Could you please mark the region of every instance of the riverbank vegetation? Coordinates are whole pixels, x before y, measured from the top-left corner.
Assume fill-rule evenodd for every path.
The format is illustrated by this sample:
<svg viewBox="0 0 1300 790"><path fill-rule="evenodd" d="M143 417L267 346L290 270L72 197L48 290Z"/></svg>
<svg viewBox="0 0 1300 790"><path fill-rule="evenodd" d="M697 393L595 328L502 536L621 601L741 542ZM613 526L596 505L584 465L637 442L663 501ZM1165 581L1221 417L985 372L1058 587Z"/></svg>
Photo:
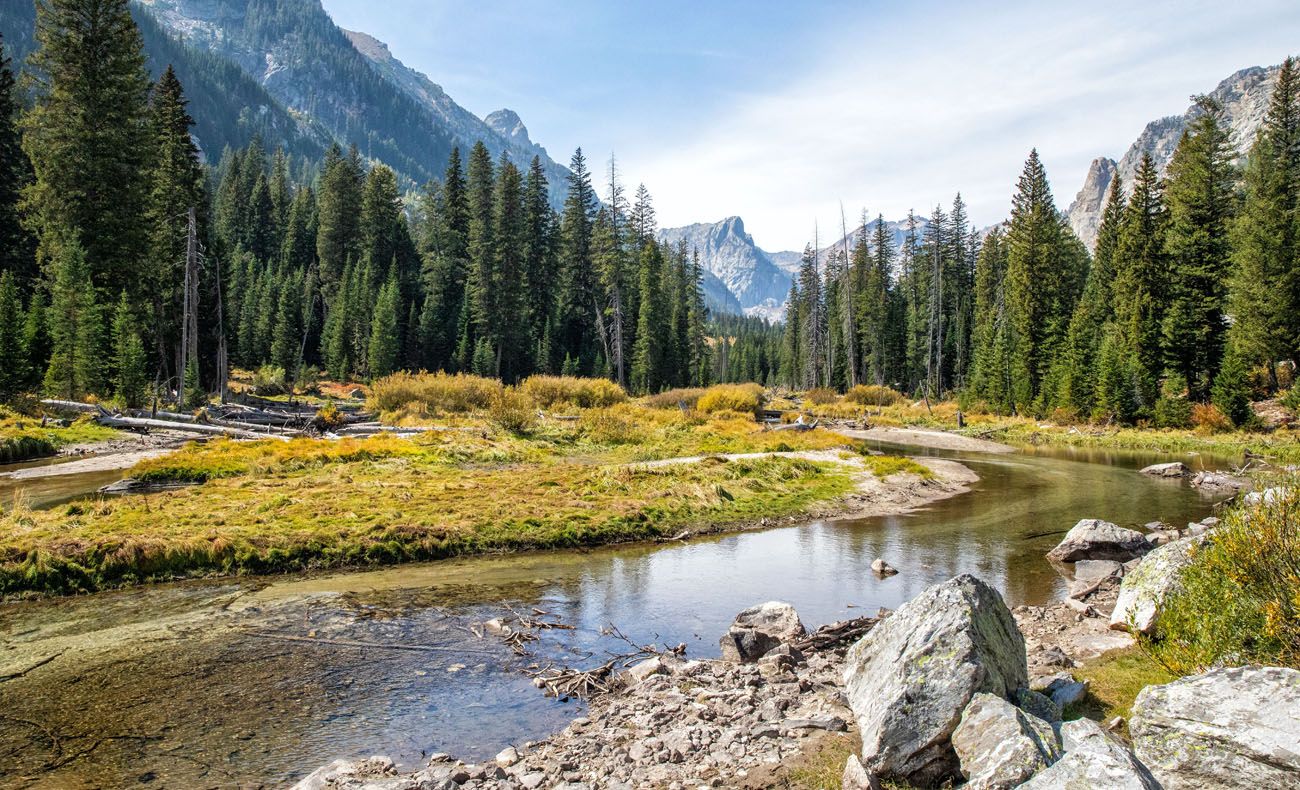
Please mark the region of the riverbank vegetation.
<svg viewBox="0 0 1300 790"><path fill-rule="evenodd" d="M610 382L542 381L510 387L476 377L428 374L376 381L374 397L393 396L391 414L409 424L421 413L430 429L408 439L386 434L363 438L204 442L141 463L130 473L143 483L198 483L191 487L116 499L89 500L48 511L12 510L0 515L0 593L85 591L146 580L207 573L240 574L398 562L488 552L585 546L668 537L689 529L707 531L799 513L834 501L855 488L855 475L908 473L928 479L930 470L907 459L870 455L840 436L823 430L769 430L748 414L658 408L631 401L593 409L574 406L571 399L625 400L606 390ZM519 399L532 420L524 431L503 428L496 413L502 397ZM564 405L562 419L537 416L539 400ZM493 391L477 405L468 393Z"/></svg>
<svg viewBox="0 0 1300 790"><path fill-rule="evenodd" d="M116 430L99 426L87 418L69 422L26 416L0 405L0 464L15 463L55 455L60 449L76 444L88 444L112 439L120 435Z"/></svg>

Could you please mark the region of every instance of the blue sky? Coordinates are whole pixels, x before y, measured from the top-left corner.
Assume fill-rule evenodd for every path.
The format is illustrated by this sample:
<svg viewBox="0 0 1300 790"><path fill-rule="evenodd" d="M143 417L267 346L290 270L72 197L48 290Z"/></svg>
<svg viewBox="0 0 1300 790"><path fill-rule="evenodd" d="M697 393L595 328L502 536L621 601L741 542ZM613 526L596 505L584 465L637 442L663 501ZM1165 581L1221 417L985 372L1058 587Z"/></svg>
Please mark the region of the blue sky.
<svg viewBox="0 0 1300 790"><path fill-rule="evenodd" d="M741 2L499 2L455 0L322 0L339 25L368 32L389 44L394 55L442 85L457 102L479 115L507 106L520 114L532 137L563 163L579 144L597 170L615 153L626 185L647 184L664 227L740 214L759 245L772 250L801 248L818 222L823 229L838 226L840 202L852 218L864 209L895 219L914 207L920 213L962 191L978 224L998 222L1008 211L1011 188L1029 148L1039 147L1062 210L1072 201L1094 156L1120 156L1149 120L1184 111L1193 93L1205 92L1240 67L1272 64L1300 51L1300 4L1290 0L1243 0L1239 2L1015 2L1011 3Z"/></svg>

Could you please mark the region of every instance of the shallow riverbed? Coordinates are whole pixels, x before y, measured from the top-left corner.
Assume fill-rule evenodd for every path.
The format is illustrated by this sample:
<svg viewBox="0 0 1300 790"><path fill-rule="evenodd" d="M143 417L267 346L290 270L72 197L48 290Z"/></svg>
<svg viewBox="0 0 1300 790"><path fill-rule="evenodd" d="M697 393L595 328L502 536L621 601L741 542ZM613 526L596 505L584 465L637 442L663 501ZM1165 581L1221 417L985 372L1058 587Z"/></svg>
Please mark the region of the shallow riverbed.
<svg viewBox="0 0 1300 790"><path fill-rule="evenodd" d="M619 644L601 629L613 623L638 642L686 643L691 656L717 656L717 638L737 611L760 600L781 599L794 603L809 626L901 604L929 585L963 571L976 573L1003 591L1009 604L1043 603L1064 595L1065 581L1042 556L1078 518L1101 517L1129 526L1159 519L1178 524L1205 516L1214 500L1179 481L1155 480L1136 473L1143 464L1172 458L1146 454L1044 449L1005 456L914 450L963 462L981 476L970 492L904 516L825 522L694 540L688 543L470 559L319 576L169 584L66 599L0 605L0 785L67 787L277 787L335 757L387 753L412 768L434 750L476 760L562 727L579 706L544 698L518 670L534 662L590 663ZM478 639L472 624L505 612L504 606L551 611L576 629L550 631L521 658L496 639ZM882 556L902 573L879 578L868 567ZM1204 459L1184 458L1194 468Z"/></svg>

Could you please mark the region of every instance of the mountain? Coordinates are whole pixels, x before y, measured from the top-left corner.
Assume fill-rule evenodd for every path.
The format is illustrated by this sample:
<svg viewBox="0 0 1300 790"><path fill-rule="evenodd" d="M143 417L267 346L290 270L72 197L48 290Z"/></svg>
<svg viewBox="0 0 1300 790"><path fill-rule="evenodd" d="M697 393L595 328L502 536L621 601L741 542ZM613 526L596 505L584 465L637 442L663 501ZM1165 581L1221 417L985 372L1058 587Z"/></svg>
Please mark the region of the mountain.
<svg viewBox="0 0 1300 790"><path fill-rule="evenodd" d="M767 252L757 246L740 217L732 216L715 223L698 223L682 227L659 230L659 241L672 245L685 241L689 248L698 250L705 272L705 293L712 309L761 317L769 321L783 320L791 283L800 268L802 253L793 251ZM885 222L895 247L901 246L906 234L906 220ZM845 239L837 239L820 250L823 263L833 253L844 248ZM848 248L852 251L861 225L847 235ZM927 225L926 218L917 217L917 233L922 235ZM874 223L870 223L868 231L874 231Z"/></svg>
<svg viewBox="0 0 1300 790"><path fill-rule="evenodd" d="M209 52L198 50L173 37L137 4L132 9L139 27L150 73L156 78L171 64L185 88L191 114L196 120L194 136L204 155L213 160L226 148L242 148L257 135L272 145L279 145L292 155L315 159L320 157L332 139L328 131L308 117L289 112L257 82L232 63ZM35 46L33 36L35 13L33 2L0 2L0 33L4 36L6 51L20 65Z"/></svg>
<svg viewBox="0 0 1300 790"><path fill-rule="evenodd" d="M189 99L199 142L211 160L225 147L242 147L259 134L268 148L281 145L294 154L317 159L330 143L356 144L365 156L387 163L410 185L440 178L453 145L465 152L477 141L483 141L495 159L503 154L525 170L535 155L540 158L550 182L552 203L561 205L569 170L553 161L542 147L532 141L522 121L510 110L498 110L482 120L459 105L431 79L399 62L384 43L369 35L338 28L318 0L134 0L132 6L154 76L173 63ZM31 0L0 1L0 31L18 61L33 48L34 9Z"/></svg>
<svg viewBox="0 0 1300 790"><path fill-rule="evenodd" d="M1076 234L1090 249L1095 245L1100 219L1114 175L1118 173L1126 186L1132 183L1143 153L1150 152L1162 176L1170 161L1185 128L1201 112L1193 103L1183 115L1166 117L1150 122L1118 162L1105 157L1099 157L1092 162L1081 189L1067 211L1069 221ZM1221 103L1231 142L1240 157L1247 152L1264 117L1279 68L1274 66L1269 68L1253 67L1242 69L1221 82L1209 95Z"/></svg>
<svg viewBox="0 0 1300 790"><path fill-rule="evenodd" d="M552 160L545 149L531 140L526 127L514 111L507 109L496 110L481 120L459 105L438 85L425 75L406 66L392 54L387 44L366 33L343 30L355 49L365 57L382 76L408 96L424 106L438 125L450 133L465 152L475 141L482 140L495 160L504 154L523 171L529 167L534 156L539 158L547 175L553 205L559 208L567 189L568 169Z"/></svg>

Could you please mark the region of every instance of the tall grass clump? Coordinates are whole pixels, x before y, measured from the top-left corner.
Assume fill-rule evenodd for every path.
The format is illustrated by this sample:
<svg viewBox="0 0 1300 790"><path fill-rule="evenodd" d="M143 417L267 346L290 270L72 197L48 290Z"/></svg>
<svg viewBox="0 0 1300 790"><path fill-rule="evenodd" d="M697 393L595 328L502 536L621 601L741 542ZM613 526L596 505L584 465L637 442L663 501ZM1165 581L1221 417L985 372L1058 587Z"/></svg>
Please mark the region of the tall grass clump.
<svg viewBox="0 0 1300 790"><path fill-rule="evenodd" d="M538 417L534 400L517 388L506 388L499 391L488 408L488 421L499 429L511 434L523 436L532 432L537 427Z"/></svg>
<svg viewBox="0 0 1300 790"><path fill-rule="evenodd" d="M696 408L700 411L710 413L730 412L756 414L761 407L764 391L760 385L751 383L745 384L721 384L710 387L699 397Z"/></svg>
<svg viewBox="0 0 1300 790"><path fill-rule="evenodd" d="M835 390L827 387L818 387L808 390L805 394L805 399L812 404L817 405L823 405L835 403L840 399Z"/></svg>
<svg viewBox="0 0 1300 790"><path fill-rule="evenodd" d="M502 390L502 384L497 380L463 373L449 374L443 372L414 374L401 372L380 379L371 384L370 406L384 413L411 411L421 414L462 413L487 409Z"/></svg>
<svg viewBox="0 0 1300 790"><path fill-rule="evenodd" d="M54 455L57 447L48 439L40 436L20 435L0 435L0 464L18 463L26 460Z"/></svg>
<svg viewBox="0 0 1300 790"><path fill-rule="evenodd" d="M1261 503L1235 510L1194 552L1192 563L1181 571L1178 588L1166 598L1153 636L1142 640L1142 646L1153 658L1177 675L1193 674L1220 665L1258 664L1300 668L1300 492L1292 479L1288 487L1271 490Z"/></svg>
<svg viewBox="0 0 1300 790"><path fill-rule="evenodd" d="M641 401L648 407L659 409L675 409L680 408L684 405L687 410L696 409L700 398L707 390L703 387L696 387L692 388L677 388L666 390L656 394L647 396Z"/></svg>
<svg viewBox="0 0 1300 790"><path fill-rule="evenodd" d="M521 391L543 408L551 408L556 405L570 405L580 408L606 408L626 401L628 396L621 386L605 378L585 378L570 376L534 375L524 380L520 386Z"/></svg>
<svg viewBox="0 0 1300 790"><path fill-rule="evenodd" d="M849 389L844 396L847 401L863 405L882 406L892 406L904 400L904 396L896 390L889 387L876 385L863 385L859 384Z"/></svg>

